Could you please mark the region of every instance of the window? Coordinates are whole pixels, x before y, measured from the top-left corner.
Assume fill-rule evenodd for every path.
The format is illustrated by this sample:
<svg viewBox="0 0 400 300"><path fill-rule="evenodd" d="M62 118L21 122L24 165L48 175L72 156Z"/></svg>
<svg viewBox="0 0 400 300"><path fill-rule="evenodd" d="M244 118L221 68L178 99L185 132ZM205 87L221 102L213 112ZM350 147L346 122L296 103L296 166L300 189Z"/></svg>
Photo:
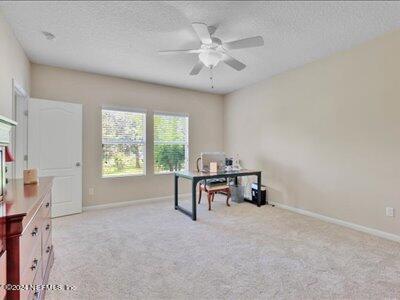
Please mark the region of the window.
<svg viewBox="0 0 400 300"><path fill-rule="evenodd" d="M157 113L154 116L154 172L159 174L162 173L168 173L180 170L188 169L188 116Z"/></svg>
<svg viewBox="0 0 400 300"><path fill-rule="evenodd" d="M145 161L146 144L145 141L145 124L146 116L144 112L126 111L111 109L102 109L102 177L113 177L135 175L144 175L146 170Z"/></svg>

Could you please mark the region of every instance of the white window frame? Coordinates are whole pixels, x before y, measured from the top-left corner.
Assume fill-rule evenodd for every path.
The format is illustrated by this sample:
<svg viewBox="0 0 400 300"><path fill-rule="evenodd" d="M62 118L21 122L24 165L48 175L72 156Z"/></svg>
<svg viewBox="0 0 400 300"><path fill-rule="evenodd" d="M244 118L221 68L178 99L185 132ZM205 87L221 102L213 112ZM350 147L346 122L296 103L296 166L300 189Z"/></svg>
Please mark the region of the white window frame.
<svg viewBox="0 0 400 300"><path fill-rule="evenodd" d="M101 106L100 112L101 120L101 161L101 178L104 179L120 178L127 177L135 177L146 176L147 172L147 135L146 125L147 121L147 110L138 108L123 107L115 106ZM107 110L125 112L139 113L144 114L143 127L144 136L143 137L143 144L144 148L143 153L144 153L143 162L143 174L137 174L115 175L103 175L103 163L102 159L103 155L103 135L102 133L103 129L102 114L103 110Z"/></svg>
<svg viewBox="0 0 400 300"><path fill-rule="evenodd" d="M189 123L190 117L188 113L171 112L161 111L154 111L153 114L153 154L152 152L153 158L153 171L154 175L165 175L174 174L174 171L159 172L155 172L155 161L154 163L155 158L154 153L155 145L158 144L164 144L162 143L156 143L155 139L154 130L154 116L157 115L169 116L186 117L187 119L187 132L185 144L185 165L184 170L187 171L189 170L190 161L189 152L189 146L190 148L189 139L189 131L190 133L189 127L190 121ZM175 143L163 143L166 144L173 144ZM182 143L177 142L177 143L174 144L180 144Z"/></svg>

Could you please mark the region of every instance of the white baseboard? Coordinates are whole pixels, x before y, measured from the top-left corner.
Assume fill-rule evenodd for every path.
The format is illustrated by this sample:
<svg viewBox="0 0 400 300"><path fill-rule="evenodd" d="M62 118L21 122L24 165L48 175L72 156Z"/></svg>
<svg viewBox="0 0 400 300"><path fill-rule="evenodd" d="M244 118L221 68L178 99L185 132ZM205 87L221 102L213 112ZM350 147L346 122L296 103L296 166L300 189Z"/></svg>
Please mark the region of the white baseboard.
<svg viewBox="0 0 400 300"><path fill-rule="evenodd" d="M84 211L88 211L104 209L118 207L128 206L136 204L143 203L156 202L166 200L173 200L173 196L163 196L165 197L148 198L144 199L132 200L127 201L110 203L97 205L87 206L85 206L81 209ZM179 198L191 196L191 192L187 194L179 194Z"/></svg>
<svg viewBox="0 0 400 300"><path fill-rule="evenodd" d="M331 223L343 226L349 228L376 236L400 243L400 236L375 229L356 224L338 219L319 214L298 208L293 207L282 204L275 202L270 203L278 207L289 210L293 212L312 217Z"/></svg>

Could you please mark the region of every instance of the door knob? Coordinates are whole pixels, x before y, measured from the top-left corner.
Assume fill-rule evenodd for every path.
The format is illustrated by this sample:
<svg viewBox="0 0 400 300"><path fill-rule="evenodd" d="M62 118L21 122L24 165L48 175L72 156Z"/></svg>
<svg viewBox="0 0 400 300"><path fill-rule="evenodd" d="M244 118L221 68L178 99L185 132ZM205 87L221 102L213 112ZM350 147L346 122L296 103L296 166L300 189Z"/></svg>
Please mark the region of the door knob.
<svg viewBox="0 0 400 300"><path fill-rule="evenodd" d="M82 164L80 162L76 162L76 166L78 167Z"/></svg>

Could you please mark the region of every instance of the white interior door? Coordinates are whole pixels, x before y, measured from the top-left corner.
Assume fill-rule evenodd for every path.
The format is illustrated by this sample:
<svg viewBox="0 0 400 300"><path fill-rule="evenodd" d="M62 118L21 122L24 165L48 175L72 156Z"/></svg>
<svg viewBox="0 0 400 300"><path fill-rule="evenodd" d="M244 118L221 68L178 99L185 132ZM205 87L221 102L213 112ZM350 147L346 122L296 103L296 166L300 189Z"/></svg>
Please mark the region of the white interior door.
<svg viewBox="0 0 400 300"><path fill-rule="evenodd" d="M52 198L52 217L78 213L82 212L82 105L71 103L38 99L30 99L28 106L28 164L29 168L37 168L40 176L54 176L54 182Z"/></svg>

